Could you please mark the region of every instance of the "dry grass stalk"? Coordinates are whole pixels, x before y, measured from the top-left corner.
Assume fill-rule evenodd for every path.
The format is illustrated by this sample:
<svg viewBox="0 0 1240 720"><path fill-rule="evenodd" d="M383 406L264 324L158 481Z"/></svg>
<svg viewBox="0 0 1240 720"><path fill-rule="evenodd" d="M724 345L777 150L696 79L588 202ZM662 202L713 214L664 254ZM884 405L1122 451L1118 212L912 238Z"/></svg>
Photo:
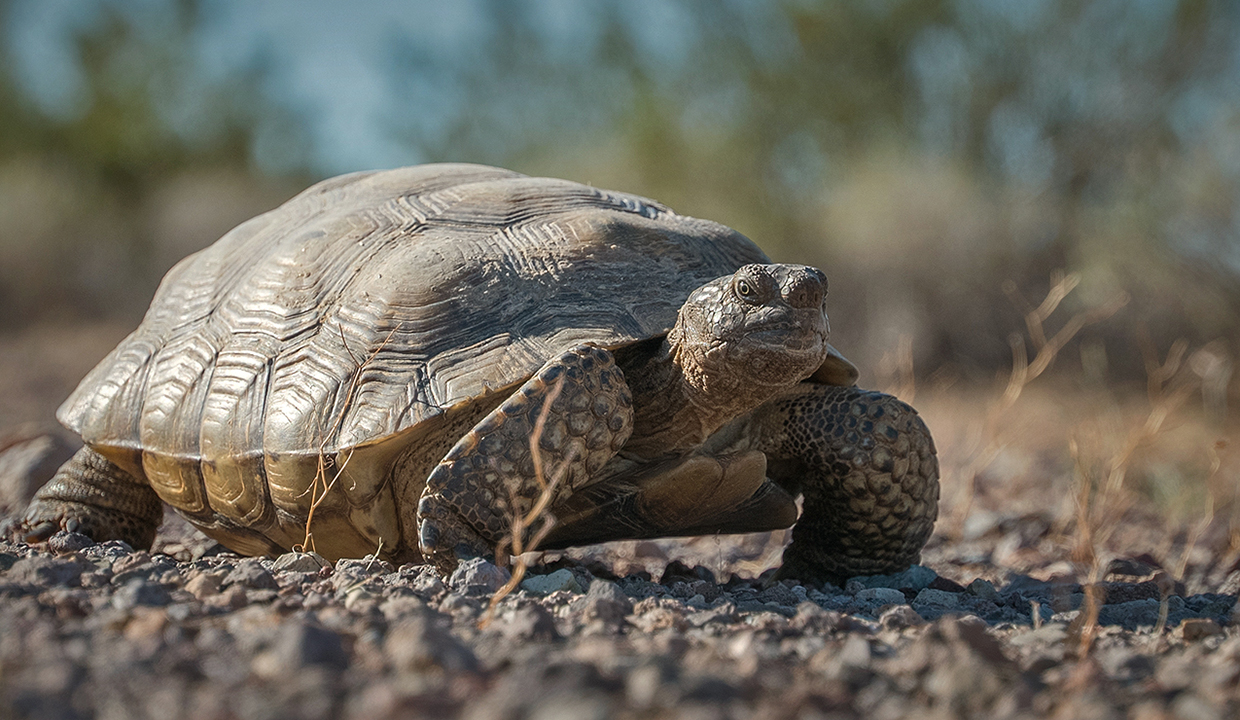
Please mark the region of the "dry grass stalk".
<svg viewBox="0 0 1240 720"><path fill-rule="evenodd" d="M1122 450L1111 461L1106 484L1107 493L1118 492L1122 487L1133 455L1137 449L1149 443L1161 432L1168 417L1181 407L1196 390L1192 383L1183 381L1177 383L1184 354L1188 346L1186 341L1178 340L1173 345L1165 362L1153 361L1147 354L1146 363L1150 409L1143 423L1131 431Z"/></svg>
<svg viewBox="0 0 1240 720"><path fill-rule="evenodd" d="M1081 454L1080 443L1076 436L1071 436L1068 441L1069 452L1072 459L1076 478L1076 510L1075 519L1076 525L1075 542L1071 556L1074 562L1091 566L1091 571L1098 566L1093 535L1094 524L1091 520L1091 502L1093 482L1090 469Z"/></svg>
<svg viewBox="0 0 1240 720"><path fill-rule="evenodd" d="M330 482L327 478L329 461L324 450L325 441L320 446L316 473L310 488L311 496L311 503L305 523L305 532L303 542L298 546L294 546L293 550L307 552L316 552L314 538L311 528L315 513L331 491L346 468L352 457L352 450L346 457L345 461L332 472Z"/></svg>
<svg viewBox="0 0 1240 720"><path fill-rule="evenodd" d="M1070 443L1078 483L1076 525L1076 543L1072 559L1084 563L1096 564L1096 546L1104 545L1121 523L1123 518L1135 503L1126 486L1126 480L1139 451L1153 443L1166 429L1168 422L1199 389L1199 383L1182 370L1188 343L1178 340L1169 351L1165 362L1147 352L1147 368L1149 408L1143 420L1131 425L1121 445L1101 463L1105 468L1103 482L1097 481L1075 438ZM1205 518L1195 526L1185 552L1185 562L1193 544L1213 519L1213 492L1207 498ZM1212 460L1209 483L1217 472L1220 462L1213 444L1210 450Z"/></svg>
<svg viewBox="0 0 1240 720"><path fill-rule="evenodd" d="M383 547L384 539L380 536L375 552L370 555L370 559L366 565L366 569L368 572L372 569L374 562L380 558Z"/></svg>
<svg viewBox="0 0 1240 720"><path fill-rule="evenodd" d="M998 428L1002 419L1015 404L1026 387L1049 368L1061 350L1085 327L1109 318L1127 304L1129 298L1126 293L1120 293L1104 304L1076 313L1056 332L1048 338L1044 326L1063 301L1080 282L1079 275L1056 271L1051 278L1051 286L1042 302L1036 308L1028 303L1011 281L1004 284L1004 291L1024 314L1026 329L1035 355L1030 361L1024 337L1014 332L1009 338L1013 358L1012 367L1003 391L990 405L976 433L972 451L966 454L970 459L965 468L951 525L956 535L960 534L971 510L976 491L977 478L996 458L1004 446L999 437Z"/></svg>
<svg viewBox="0 0 1240 720"><path fill-rule="evenodd" d="M1080 439L1074 434L1068 441L1070 455L1073 461L1076 489L1075 533L1071 556L1074 562L1089 567L1084 601L1077 617L1070 628L1069 639L1078 657L1086 657L1098 633L1098 616L1105 599L1100 585L1103 563L1099 550L1133 505L1133 497L1126 491L1124 482L1137 450L1153 441L1164 427L1166 419L1188 398L1187 385L1179 384L1169 393L1168 388L1177 375L1187 344L1177 343L1170 349L1166 362L1146 360L1151 407L1144 421L1132 427L1119 451L1112 454L1105 463L1105 480L1100 483L1082 449Z"/></svg>
<svg viewBox="0 0 1240 720"><path fill-rule="evenodd" d="M1098 633L1099 627L1098 621L1101 608L1105 601L1105 591L1099 582L1095 570L1087 584L1083 585L1084 598L1077 616L1069 625L1066 639L1078 659L1088 657Z"/></svg>
<svg viewBox="0 0 1240 720"><path fill-rule="evenodd" d="M1070 624L1065 641L1076 657L1083 658L1088 656L1098 632L1098 620L1105 597L1099 583L1102 564L1094 543L1094 524L1091 520L1091 502L1094 483L1088 463L1083 459L1078 438L1073 436L1067 440L1075 471L1077 492L1076 501L1076 534L1071 556L1075 563L1089 565L1088 581L1083 585L1084 599L1076 617Z"/></svg>
<svg viewBox="0 0 1240 720"><path fill-rule="evenodd" d="M905 402L911 404L915 401L917 388L915 379L913 349L913 337L908 334L900 334L895 352L884 353L878 364L880 374L889 380L882 385L884 391L899 398Z"/></svg>
<svg viewBox="0 0 1240 720"><path fill-rule="evenodd" d="M1159 616L1153 631L1153 635L1161 637L1166 627L1167 619L1169 612L1169 599L1174 592L1175 588L1175 584L1171 577L1164 572L1160 572L1154 577L1160 592Z"/></svg>
<svg viewBox="0 0 1240 720"><path fill-rule="evenodd" d="M1099 581L1103 564L1099 550L1119 527L1134 503L1133 493L1128 492L1125 483L1139 450L1151 444L1165 429L1169 421L1198 389L1200 383L1181 371L1188 346L1185 341L1176 341L1168 352L1165 360L1159 359L1151 350L1146 350L1149 408L1144 418L1131 426L1118 450L1097 465L1105 468L1100 478L1084 455L1076 435L1069 439L1069 450L1073 460L1077 485L1073 561L1090 566L1085 601L1069 635L1078 657L1086 657L1098 633L1097 620L1104 599ZM1216 442L1209 447L1210 468L1206 483L1211 490L1207 495L1204 515L1192 529L1176 570L1176 577L1183 578L1192 549L1201 535L1214 519L1214 479L1222 465L1218 452L1226 443ZM1159 618L1153 633L1160 637L1166 625L1169 599L1174 590L1174 580L1165 572L1157 576L1161 595Z"/></svg>
<svg viewBox="0 0 1240 720"><path fill-rule="evenodd" d="M1226 442L1222 440L1217 440L1209 446L1210 468L1206 481L1208 490L1205 500L1206 505L1202 517L1191 529L1186 543L1176 568L1175 577L1184 581L1191 554L1202 534L1213 523L1215 516L1215 480L1221 466L1221 459L1219 451L1226 446ZM1233 524L1231 533L1235 533Z"/></svg>
<svg viewBox="0 0 1240 720"><path fill-rule="evenodd" d="M351 376L349 385L346 391L344 406L336 415L335 421L329 433L325 434L320 429L319 433L320 440L318 449L316 474L308 490L311 494L311 502L304 527L304 538L302 543L293 547L296 551L315 552L314 538L311 528L315 513L336 485L338 480L346 469L353 456L352 447L341 464L332 473L329 481L329 465L335 465L335 460L328 457L326 450L328 439L337 436L347 410L354 400L363 373L400 329L399 325L392 329L380 344L361 363L349 347L344 334L343 326L339 326L341 342L344 349L349 355L356 367ZM382 537L375 555L382 549Z"/></svg>
<svg viewBox="0 0 1240 720"><path fill-rule="evenodd" d="M534 468L534 476L539 488L539 493L530 509L524 513L519 510L519 480L509 482L508 489L512 516L509 534L497 547L495 555L497 562L503 564L510 549L513 562L510 580L492 595L486 612L478 625L480 629L484 628L493 620L497 605L521 583L528 568L523 557L525 553L537 551L538 547L555 525L556 519L549 511L550 504L554 500L556 491L576 457L578 449L576 444L569 450L559 468L547 480L540 443L552 404L562 391L563 382L563 378L552 387L548 394L529 438L530 450ZM541 524L530 539L526 539L527 531L541 520Z"/></svg>

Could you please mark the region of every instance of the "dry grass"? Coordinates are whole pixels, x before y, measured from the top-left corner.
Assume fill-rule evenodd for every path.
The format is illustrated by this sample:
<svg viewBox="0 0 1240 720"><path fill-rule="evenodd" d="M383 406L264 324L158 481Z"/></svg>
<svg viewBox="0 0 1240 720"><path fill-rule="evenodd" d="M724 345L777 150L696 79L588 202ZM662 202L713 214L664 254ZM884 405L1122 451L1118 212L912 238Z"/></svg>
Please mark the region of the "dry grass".
<svg viewBox="0 0 1240 720"><path fill-rule="evenodd" d="M1001 432L1003 421L1029 385L1049 368L1060 352L1084 327L1111 317L1129 301L1127 295L1118 295L1103 305L1075 314L1056 332L1048 338L1045 325L1063 301L1079 283L1079 276L1060 272L1052 276L1050 289L1042 302L1036 307L1031 306L1018 292L1014 283L1006 283L1004 289L1017 306L1024 311L1027 332L1035 354L1031 362L1028 358L1025 337L1015 332L1009 338L1013 358L1012 367L1003 390L990 404L973 433L974 437L957 495L951 503L952 512L946 524L948 533L956 538L961 535L964 523L972 509L978 475L994 462L1004 445Z"/></svg>
<svg viewBox="0 0 1240 720"><path fill-rule="evenodd" d="M1077 488L1071 559L1088 570L1086 601L1069 637L1079 658L1087 655L1098 632L1097 618L1104 599L1099 584L1110 559L1106 548L1134 507L1146 500L1128 484L1134 466L1174 422L1182 418L1189 400L1210 386L1212 379L1190 369L1203 366L1203 362L1184 362L1204 351L1188 354L1188 343L1181 341L1173 344L1164 360L1146 348L1148 406L1143 416L1117 422L1114 417L1088 419L1075 429L1069 443ZM1152 633L1160 637L1166 628L1169 598L1173 593L1176 580L1183 581L1193 549L1207 528L1214 522L1218 484L1216 480L1222 463L1220 454L1227 442L1202 434L1196 438L1203 455L1209 458L1209 468L1204 475L1205 494L1200 518L1191 525L1173 575L1162 571L1156 574L1161 596L1159 618ZM1168 526L1176 520L1166 507L1161 514Z"/></svg>
<svg viewBox="0 0 1240 720"><path fill-rule="evenodd" d="M1194 348L1180 340L1161 354L1139 330L1135 339L1145 361L1147 380L1143 402L1106 381L1106 356L1100 345L1081 342L1083 376L1060 373L1031 396L1029 390L1084 327L1111 317L1127 302L1123 295L1067 318L1054 333L1045 329L1079 281L1073 275L1056 275L1044 300L1036 306L1025 302L1010 285L1005 290L1025 315L1025 333L1011 336L1012 366L1003 384L979 403L959 387L950 393L933 392L921 407L939 441L944 481L944 520L938 534L953 541L965 540L965 524L980 501L1007 517L1054 517L1049 533L1014 556L1014 570L1026 572L1036 568L1047 575L1069 572L1082 582L1084 598L1066 641L1074 657L1088 657L1099 632L1098 618L1106 600L1102 582L1113 559L1143 555L1154 558L1163 601L1156 636L1166 629L1167 602L1178 582L1188 583L1190 570L1199 584L1209 568L1217 582L1240 553L1240 488L1234 481L1236 464L1224 435L1231 360L1221 341ZM899 365L897 392L912 394L910 359ZM1057 513L1047 498L1065 498ZM1040 625L1039 608L1032 607L1035 627ZM1209 557L1195 551L1206 541ZM909 357L903 349L894 354L897 360ZM954 406L955 413L937 415Z"/></svg>
<svg viewBox="0 0 1240 720"><path fill-rule="evenodd" d="M308 490L310 494L310 504L304 527L304 537L302 543L293 547L294 551L315 552L314 536L311 528L316 512L337 484L353 457L353 448L349 449L343 462L336 466L336 461L327 452L328 440L337 437L348 408L352 405L364 371L390 342L401 326L397 324L385 338L364 360L359 362L348 345L342 326L339 327L342 347L348 353L356 368L351 375L345 398L344 406L336 415L330 431L324 434L320 427L316 474ZM383 541L380 537L374 556L378 558L383 546Z"/></svg>
<svg viewBox="0 0 1240 720"><path fill-rule="evenodd" d="M1197 383L1180 371L1187 344L1177 343L1169 352L1166 362L1146 363L1149 370L1149 408L1144 418L1131 424L1119 433L1124 438L1118 447L1109 447L1103 432L1099 432L1097 420L1090 421L1077 429L1068 443L1074 463L1078 485L1076 531L1078 541L1072 556L1077 562L1097 566L1099 562L1096 545L1107 541L1136 499L1125 483L1139 451L1151 445L1165 429L1169 419L1175 416L1198 388ZM1080 437L1091 433L1092 459L1085 456L1082 446L1088 444ZM1115 423L1111 421L1113 437Z"/></svg>

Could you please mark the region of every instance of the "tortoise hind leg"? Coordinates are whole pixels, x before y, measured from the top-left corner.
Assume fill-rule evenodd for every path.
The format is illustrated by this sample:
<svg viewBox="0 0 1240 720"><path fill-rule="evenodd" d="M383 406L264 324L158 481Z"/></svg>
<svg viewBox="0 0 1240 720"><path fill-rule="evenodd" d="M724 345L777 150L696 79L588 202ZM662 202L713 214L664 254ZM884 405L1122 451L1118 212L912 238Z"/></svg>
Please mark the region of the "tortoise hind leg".
<svg viewBox="0 0 1240 720"><path fill-rule="evenodd" d="M913 408L891 396L861 389L804 383L754 412L758 448L769 455L768 475L794 495L800 492L804 497L802 516L793 529L792 542L785 550L779 576L838 583L851 576L899 572L917 561L936 520L939 491L937 458L931 435Z"/></svg>
<svg viewBox="0 0 1240 720"><path fill-rule="evenodd" d="M39 490L17 529L18 538L30 543L42 542L60 529L83 533L96 541L121 540L138 549L150 549L163 515L162 501L147 483L131 475L89 447L83 447L59 469L52 479Z"/></svg>
<svg viewBox="0 0 1240 720"><path fill-rule="evenodd" d="M625 379L608 351L583 344L546 363L540 371L461 439L430 474L418 505L419 545L425 558L445 572L453 569L460 558L489 557L510 536L514 514L528 514L548 484L551 503L559 502L584 485L614 456L631 434L633 422L632 397ZM531 448L531 437L536 435L544 472L539 476ZM546 405L546 417L540 432L537 425Z"/></svg>

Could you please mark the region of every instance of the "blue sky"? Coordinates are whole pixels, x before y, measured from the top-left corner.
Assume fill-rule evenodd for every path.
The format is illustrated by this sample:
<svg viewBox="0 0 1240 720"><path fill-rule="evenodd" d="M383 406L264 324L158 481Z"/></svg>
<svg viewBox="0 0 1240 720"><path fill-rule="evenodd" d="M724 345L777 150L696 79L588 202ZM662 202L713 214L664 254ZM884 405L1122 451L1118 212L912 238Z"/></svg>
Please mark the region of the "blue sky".
<svg viewBox="0 0 1240 720"><path fill-rule="evenodd" d="M191 51L202 83L214 82L261 65L266 98L299 116L310 136L313 167L324 174L413 163L422 160L415 146L399 136L410 129L433 137L462 107L451 77L471 64L497 28L485 0L420 1L372 0L345 3L328 0L208 0L202 4L202 21L194 26ZM166 0L14 0L4 26L20 81L44 111L64 118L81 110L81 70L72 51L73 35L100 23L106 9L121 13L145 42L157 43L171 34L172 4ZM569 63L596 43L599 23L590 22L600 6L566 0L541 0L514 4L555 61ZM635 0L625 6L642 59L653 66L682 63L692 39L692 22L673 4L652 0ZM394 102L393 48L399 43L426 60L417 77L402 77L400 102ZM291 160L281 157L278 142L265 143L260 131L255 148L256 162L267 170L278 171ZM170 102L167 108L175 123L191 128L195 120L193 102ZM411 106L418 109L416 119L399 115ZM761 3L740 3L757 9Z"/></svg>
<svg viewBox="0 0 1240 720"><path fill-rule="evenodd" d="M217 81L259 64L266 68L264 94L274 102L297 113L304 121L312 141L314 166L328 173L417 162L416 150L385 133L392 107L388 71L390 40L400 35L447 64L464 63L485 27L478 3L465 0L446 3L377 0L361 3L340 3L321 0L250 2L212 0L203 4L203 21L194 28L192 53L204 82ZM73 115L81 105L81 72L71 50L72 35L100 21L104 6L121 12L143 37L154 43L168 34L169 4L163 0L125 2L66 0L22 0L13 4L6 27L20 80L43 109L57 116ZM434 84L425 84L427 108L443 107L448 98L436 97ZM256 160L279 167L280 157L264 158L260 134Z"/></svg>

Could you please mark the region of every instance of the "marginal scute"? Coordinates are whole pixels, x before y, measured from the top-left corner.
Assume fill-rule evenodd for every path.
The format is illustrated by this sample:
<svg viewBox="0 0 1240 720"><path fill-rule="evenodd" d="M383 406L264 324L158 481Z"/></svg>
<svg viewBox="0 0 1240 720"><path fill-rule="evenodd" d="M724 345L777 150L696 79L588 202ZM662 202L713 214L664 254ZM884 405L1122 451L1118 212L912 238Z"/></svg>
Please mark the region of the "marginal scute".
<svg viewBox="0 0 1240 720"><path fill-rule="evenodd" d="M218 461L202 463L202 477L208 495L212 500L213 509L239 525L266 530L273 522L273 507L268 498L261 454L238 455Z"/></svg>
<svg viewBox="0 0 1240 720"><path fill-rule="evenodd" d="M154 453L143 453L143 465L144 475L161 499L190 516L196 516L207 513L211 510L202 478L200 465L196 462L188 462L175 457Z"/></svg>

